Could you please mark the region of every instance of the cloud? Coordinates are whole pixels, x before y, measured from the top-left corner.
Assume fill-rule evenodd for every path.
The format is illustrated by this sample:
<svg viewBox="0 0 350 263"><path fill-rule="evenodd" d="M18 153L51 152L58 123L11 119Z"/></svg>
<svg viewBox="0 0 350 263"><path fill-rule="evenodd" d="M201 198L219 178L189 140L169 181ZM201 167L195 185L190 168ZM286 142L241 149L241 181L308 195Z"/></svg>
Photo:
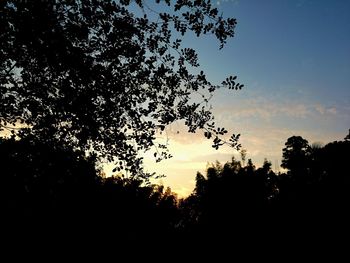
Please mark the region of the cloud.
<svg viewBox="0 0 350 263"><path fill-rule="evenodd" d="M251 99L234 106L228 106L221 110L226 112L228 115L230 111L233 116L245 118L254 117L260 118L265 121L269 121L273 118L279 116L283 116L295 118L306 118L312 114L312 107L302 103L298 102L288 101L290 102L275 101L264 98L258 98L256 99Z"/></svg>
<svg viewBox="0 0 350 263"><path fill-rule="evenodd" d="M220 127L225 127L231 133L241 133L250 128L255 122L259 126L266 127L266 123L274 124L275 127L280 127L283 122L289 126L302 126L306 124L315 125L325 124L345 110L338 110L338 107L318 102L312 102L306 99L302 95L298 95L294 98L288 98L274 94L270 94L266 96L259 94L245 94L245 96L239 96L234 99L224 92L220 92L217 97L212 100L213 110L216 124ZM204 138L203 131L199 130L195 133L188 133L188 128L185 126L183 121L177 121L167 127L161 136L163 140L167 140L170 145L176 143L192 145L196 145L205 142L211 143L211 141Z"/></svg>
<svg viewBox="0 0 350 263"><path fill-rule="evenodd" d="M337 111L335 107L330 107L332 108L328 108L327 111L329 113L333 114L337 114Z"/></svg>
<svg viewBox="0 0 350 263"><path fill-rule="evenodd" d="M302 97L298 99L293 99L277 98L273 96L267 97L260 96L258 97L241 99L235 103L226 103L214 108L214 115L224 122L228 119L232 122L233 121L250 119L254 119L255 121L272 122L277 118L292 119L290 120L313 118L311 119L322 117L322 118L338 114L338 111L336 107L328 105L323 105L320 103L311 102L303 100Z"/></svg>
<svg viewBox="0 0 350 263"><path fill-rule="evenodd" d="M252 104L252 108L247 108L240 111L235 112L234 114L241 117L256 117L260 118L265 121L269 121L274 117L280 114L286 115L292 117L304 117L308 113L307 112L306 108L302 105L298 105L292 106L271 104L264 104L266 105L253 106Z"/></svg>
<svg viewBox="0 0 350 263"><path fill-rule="evenodd" d="M323 105L318 104L315 106L315 110L321 114L322 115L326 112L325 107L321 106Z"/></svg>
<svg viewBox="0 0 350 263"><path fill-rule="evenodd" d="M214 114L218 126L227 128L230 133L241 133L241 138L240 142L248 151L252 151L250 156L259 158L259 163L264 157L280 158L281 151L287 138L293 135L300 135L304 134L308 135L308 132L320 135L329 127L333 127L333 123L343 115L344 109L330 105L326 105L319 102L309 102L301 97L298 99L277 98L277 95L273 96L251 96L251 93L249 97L238 98L237 102L228 101L220 103L213 101L214 109ZM198 167L204 162L219 160L230 160L233 154L239 154L232 149L224 146L218 151L211 152L211 147L212 141L204 138L203 131L199 131L195 134L187 132L186 126L179 122L173 124L166 129L166 136L168 136L170 151L174 156L173 160L176 160L178 165L182 165L187 167L192 164ZM317 136L310 136L311 140Z"/></svg>
<svg viewBox="0 0 350 263"><path fill-rule="evenodd" d="M319 104L316 104L314 108L315 108L316 111L322 115L328 114L335 115L337 114L337 110L336 107L326 107Z"/></svg>

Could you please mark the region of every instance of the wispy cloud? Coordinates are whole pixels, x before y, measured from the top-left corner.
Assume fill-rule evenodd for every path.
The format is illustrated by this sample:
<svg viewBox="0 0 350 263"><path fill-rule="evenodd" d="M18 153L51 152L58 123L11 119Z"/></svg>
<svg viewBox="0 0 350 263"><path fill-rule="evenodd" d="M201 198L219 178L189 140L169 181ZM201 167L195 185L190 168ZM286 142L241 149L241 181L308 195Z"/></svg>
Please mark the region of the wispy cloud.
<svg viewBox="0 0 350 263"><path fill-rule="evenodd" d="M324 105L318 102L312 102L301 99L303 98L291 100L280 98L272 95L269 97L258 96L253 98L245 98L241 99L235 103L226 103L218 107L214 107L215 113L220 119L227 123L227 120L231 122L247 119L254 119L255 121L268 122L273 122L277 119L289 119L292 121L305 120L309 118L311 120L322 119L335 116L339 114L338 108L334 105Z"/></svg>
<svg viewBox="0 0 350 263"><path fill-rule="evenodd" d="M332 108L328 108L327 111L328 112L332 114L337 114L337 109L334 107L330 107Z"/></svg>
<svg viewBox="0 0 350 263"><path fill-rule="evenodd" d="M273 99L275 98L257 97L259 98L246 99L236 104L220 106L215 109L218 114L224 114L227 116L231 116L243 118L259 118L264 121L270 121L276 117L299 118L304 119L310 117L314 117L318 114L327 115L331 114L332 115L337 114L337 110L336 107L332 106L331 107L322 105L320 103L316 103L310 104L305 102L301 102L294 100L287 100L281 101Z"/></svg>
<svg viewBox="0 0 350 263"><path fill-rule="evenodd" d="M326 107L319 104L316 104L315 106L315 110L322 115L329 114L333 114L333 115L337 114L337 110L336 107Z"/></svg>

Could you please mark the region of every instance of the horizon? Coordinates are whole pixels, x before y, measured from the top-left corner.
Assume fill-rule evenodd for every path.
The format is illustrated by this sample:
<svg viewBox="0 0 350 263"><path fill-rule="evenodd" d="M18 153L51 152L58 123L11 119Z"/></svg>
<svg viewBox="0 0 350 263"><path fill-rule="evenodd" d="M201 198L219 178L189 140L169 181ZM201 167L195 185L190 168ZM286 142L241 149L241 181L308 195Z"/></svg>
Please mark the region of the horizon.
<svg viewBox="0 0 350 263"><path fill-rule="evenodd" d="M192 34L184 35L183 47L193 47L198 52L200 67L191 69L195 72L201 70L207 73L208 80L217 85L229 75L237 75L239 80L245 87L241 90L218 89L210 101L217 125L226 128L230 133L241 134L240 141L243 149L247 150L247 159L251 159L257 167L261 166L265 158L271 162L273 170L280 170L283 145L290 136L298 135L308 140L310 144L320 142L324 144L343 139L350 126L350 26L350 2L342 1L309 1L305 0L295 1L254 1L225 0L213 2L226 17L235 17L238 21L234 38L228 40L223 49L219 51L219 43L213 37L205 36L198 38ZM169 152L174 157L155 164L152 152L146 153L145 171L167 175L158 182L170 187L181 196L188 195L194 188L195 176L198 171L204 174L207 164L217 161L224 163L230 160L232 156L240 160L239 152L224 145L218 150L213 149L209 140L205 139L200 130L196 134L188 133L181 121L176 121L167 127L158 140L169 142ZM106 174L110 174L110 165L105 165Z"/></svg>
<svg viewBox="0 0 350 263"><path fill-rule="evenodd" d="M219 126L227 128L230 133L241 134L240 142L247 151L247 155L257 167L261 166L265 158L271 162L274 170L277 163L280 170L282 150L286 141L290 136L299 135L308 140L310 144L320 142L324 144L343 139L347 134L350 123L350 40L350 2L342 1L263 1L236 1L217 1L217 7L227 17L233 17L238 20L235 37L229 40L224 48L220 51L218 42L209 37L201 38L186 35L184 43L198 51L201 67L208 75L209 80L219 84L227 75L237 75L244 87L241 91L218 90L211 101L215 118ZM146 169L167 175L160 182L181 195L188 195L194 188L194 181L197 171L205 173L206 163L218 161L224 163L234 156L240 161L239 154L231 148L224 146L218 150L212 149L210 141L206 140L201 133L188 134L181 123L174 123L167 129L170 152L174 157L156 164L150 157L146 164Z"/></svg>
<svg viewBox="0 0 350 263"><path fill-rule="evenodd" d="M330 254L342 257L349 232L350 179L348 166L350 146L350 1L302 0L176 0L143 0L9 1L0 3L0 158L1 162L0 201L3 222L1 230L5 251L27 252L34 257L81 256L102 255L118 259L155 261L163 254L174 258L217 259L247 258L256 251L267 259L281 254L283 259L291 255L322 256Z"/></svg>

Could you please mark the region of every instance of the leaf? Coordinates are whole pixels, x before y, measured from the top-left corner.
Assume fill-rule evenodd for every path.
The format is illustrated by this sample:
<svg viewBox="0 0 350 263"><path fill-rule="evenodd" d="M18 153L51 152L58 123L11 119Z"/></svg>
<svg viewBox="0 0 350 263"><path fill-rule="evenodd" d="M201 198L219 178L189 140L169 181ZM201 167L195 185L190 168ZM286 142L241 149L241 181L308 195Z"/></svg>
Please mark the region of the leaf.
<svg viewBox="0 0 350 263"><path fill-rule="evenodd" d="M57 141L64 145L85 151L87 155L92 151L96 151L96 162L105 160L112 161L116 159L121 161L113 171L128 170L143 176L142 159L138 157L139 152L155 150L157 132L165 130L165 125L181 120L185 120L189 133L204 129L206 138L212 139L215 134L223 136L227 132L224 128L216 129L209 100L220 85L209 82L205 71L199 70L199 74L194 73L193 67L199 67L199 56L196 49L183 46L179 33L183 35L190 31L198 36L207 33L216 38L221 48L234 33L236 20L219 15L217 9L212 7L211 1L163 1L155 0L155 4L166 4L171 6L166 10L158 6L162 12L158 14L146 7L146 1L114 0L103 1L83 1L82 6L75 1L56 1L55 6L49 1L13 1L9 4L2 5L0 24L5 27L0 36L0 69L4 73L0 101L1 121L28 126L13 134L22 138L31 135L44 142ZM220 84L230 89L240 89L244 86L234 82L237 77L230 76ZM155 157L160 160L171 156L160 151ZM144 11L139 13L130 7L135 4ZM216 148L222 145L223 141L217 141L212 145ZM193 95L202 94L197 101ZM160 149L166 151L167 144Z"/></svg>

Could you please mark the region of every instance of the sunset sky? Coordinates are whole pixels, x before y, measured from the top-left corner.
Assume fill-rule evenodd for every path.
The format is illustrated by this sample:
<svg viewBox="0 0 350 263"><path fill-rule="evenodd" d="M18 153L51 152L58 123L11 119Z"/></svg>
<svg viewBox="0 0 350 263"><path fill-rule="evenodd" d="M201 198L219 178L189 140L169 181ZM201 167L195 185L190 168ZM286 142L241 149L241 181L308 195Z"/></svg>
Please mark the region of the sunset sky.
<svg viewBox="0 0 350 263"><path fill-rule="evenodd" d="M350 127L350 1L343 0L325 1L297 0L293 1L281 0L255 1L251 0L215 1L215 3L225 16L235 17L238 21L235 37L229 41L223 50L218 49L218 42L212 37L198 38L191 36L186 37L185 44L198 50L201 67L207 74L209 80L217 84L230 75L236 75L245 86L241 91L219 90L211 101L218 125L226 127L231 133L241 133L241 144L247 151L247 158L251 158L256 166L260 167L265 157L272 162L272 167L278 169L281 162L282 149L288 137L299 134L310 142L321 142L325 144L331 141L344 139ZM183 197L193 190L196 171L204 172L207 162L218 160L222 162L229 161L234 154L239 159L237 152L227 147L216 150L212 149L210 142L204 138L202 134L188 134L181 123L176 123L167 128L171 154L175 157L157 164L150 159L146 161L146 169L168 175L161 182Z"/></svg>

